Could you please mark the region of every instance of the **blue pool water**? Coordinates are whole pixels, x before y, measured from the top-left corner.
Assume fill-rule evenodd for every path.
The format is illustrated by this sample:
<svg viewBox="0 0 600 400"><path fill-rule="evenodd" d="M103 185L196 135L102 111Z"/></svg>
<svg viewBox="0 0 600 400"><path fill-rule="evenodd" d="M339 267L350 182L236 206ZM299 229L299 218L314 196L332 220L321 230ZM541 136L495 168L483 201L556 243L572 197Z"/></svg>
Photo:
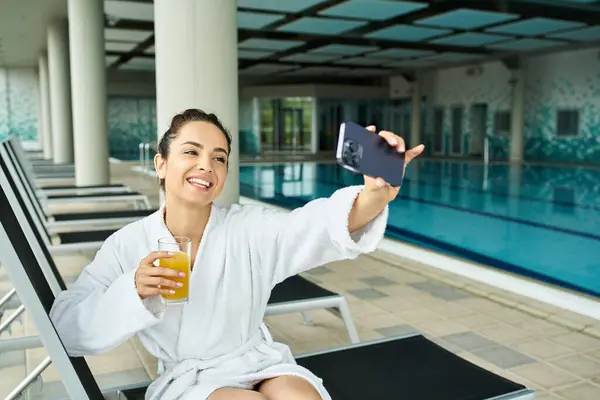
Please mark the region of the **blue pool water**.
<svg viewBox="0 0 600 400"><path fill-rule="evenodd" d="M600 297L600 169L578 167L570 168L539 166L484 165L477 163L423 160L415 160L408 168L403 186L397 199L390 204L390 216L386 235L392 238L527 276ZM240 170L241 195L288 208L298 207L313 199L330 195L340 187L362 183L362 177L344 169L336 164L298 163L283 164L242 166Z"/></svg>

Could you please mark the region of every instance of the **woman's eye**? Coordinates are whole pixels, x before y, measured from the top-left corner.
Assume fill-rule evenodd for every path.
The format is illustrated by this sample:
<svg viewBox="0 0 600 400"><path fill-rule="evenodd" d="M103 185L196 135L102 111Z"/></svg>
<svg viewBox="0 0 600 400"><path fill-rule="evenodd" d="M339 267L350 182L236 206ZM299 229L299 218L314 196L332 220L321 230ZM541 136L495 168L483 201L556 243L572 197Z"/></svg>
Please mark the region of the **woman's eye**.
<svg viewBox="0 0 600 400"><path fill-rule="evenodd" d="M194 150L190 150L183 152L186 154L197 155L197 152Z"/></svg>
<svg viewBox="0 0 600 400"><path fill-rule="evenodd" d="M223 157L216 157L216 159L218 162L225 163L225 158Z"/></svg>

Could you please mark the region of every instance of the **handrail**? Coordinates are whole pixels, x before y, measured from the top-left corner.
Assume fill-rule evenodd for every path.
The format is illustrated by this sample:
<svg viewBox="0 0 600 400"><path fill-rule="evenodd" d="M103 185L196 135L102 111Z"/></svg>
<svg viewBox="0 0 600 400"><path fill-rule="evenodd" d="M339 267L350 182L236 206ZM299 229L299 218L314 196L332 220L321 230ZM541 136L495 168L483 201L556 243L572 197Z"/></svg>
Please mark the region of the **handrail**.
<svg viewBox="0 0 600 400"><path fill-rule="evenodd" d="M44 371L52 362L50 357L46 357L30 374L27 375L25 379L18 384L8 395L4 400L14 400L19 398L23 393Z"/></svg>
<svg viewBox="0 0 600 400"><path fill-rule="evenodd" d="M152 162L151 151L157 151L157 144L154 140L149 142L140 142L138 146L139 150L139 162L142 168L142 172L147 172L151 170Z"/></svg>
<svg viewBox="0 0 600 400"><path fill-rule="evenodd" d="M484 165L488 165L489 163L489 147L490 143L489 140L489 136L486 134L484 134L484 152L483 156L484 160Z"/></svg>
<svg viewBox="0 0 600 400"><path fill-rule="evenodd" d="M16 290L17 289L13 288L3 296L1 300L0 298L0 307L4 306L4 304L8 302L8 301L12 296L16 294Z"/></svg>
<svg viewBox="0 0 600 400"><path fill-rule="evenodd" d="M14 313L8 318L3 322L0 325L0 333L1 333L5 330L25 311L25 307L24 305L20 305Z"/></svg>

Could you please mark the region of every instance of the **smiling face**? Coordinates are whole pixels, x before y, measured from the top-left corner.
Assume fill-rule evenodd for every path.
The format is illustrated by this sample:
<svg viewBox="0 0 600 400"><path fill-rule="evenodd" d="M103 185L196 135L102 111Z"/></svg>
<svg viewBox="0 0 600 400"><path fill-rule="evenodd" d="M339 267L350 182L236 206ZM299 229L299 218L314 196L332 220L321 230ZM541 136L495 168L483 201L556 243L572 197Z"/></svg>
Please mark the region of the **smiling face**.
<svg viewBox="0 0 600 400"><path fill-rule="evenodd" d="M167 199L172 198L199 206L204 206L213 202L221 192L227 178L228 142L224 133L212 123L200 121L186 122L177 132L176 137L171 141L168 154L166 158L159 154L155 155L155 167L160 179L164 179L165 185L164 187Z"/></svg>

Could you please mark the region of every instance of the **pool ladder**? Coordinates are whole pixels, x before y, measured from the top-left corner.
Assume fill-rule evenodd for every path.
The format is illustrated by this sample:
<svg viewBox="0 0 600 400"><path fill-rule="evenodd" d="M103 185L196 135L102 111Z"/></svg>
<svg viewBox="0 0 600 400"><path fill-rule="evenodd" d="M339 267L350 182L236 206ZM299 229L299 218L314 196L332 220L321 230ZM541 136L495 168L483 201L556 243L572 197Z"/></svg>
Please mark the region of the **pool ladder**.
<svg viewBox="0 0 600 400"><path fill-rule="evenodd" d="M151 163L150 151L157 152L157 146L156 142L150 142L140 142L138 148L139 146L139 162L143 172L150 172L154 169L152 161Z"/></svg>

